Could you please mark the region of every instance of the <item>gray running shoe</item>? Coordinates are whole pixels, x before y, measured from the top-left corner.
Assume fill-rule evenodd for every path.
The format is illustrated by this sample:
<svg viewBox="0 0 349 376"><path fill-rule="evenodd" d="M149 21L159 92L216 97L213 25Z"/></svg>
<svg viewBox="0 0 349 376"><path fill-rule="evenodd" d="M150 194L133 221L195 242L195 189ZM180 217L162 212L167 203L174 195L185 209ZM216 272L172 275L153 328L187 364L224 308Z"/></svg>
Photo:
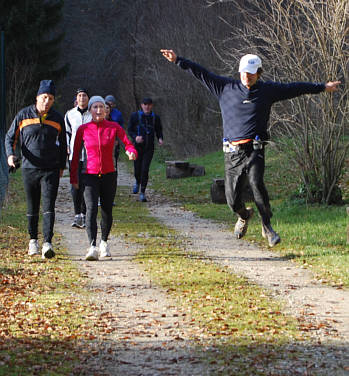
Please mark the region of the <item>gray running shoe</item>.
<svg viewBox="0 0 349 376"><path fill-rule="evenodd" d="M81 224L80 228L86 228L86 215L84 214L79 215L81 216Z"/></svg>
<svg viewBox="0 0 349 376"><path fill-rule="evenodd" d="M238 239L242 238L246 233L248 228L248 222L252 217L254 213L253 207L252 209L251 207L246 208L246 209L248 213L248 217L245 219L241 219L243 218L239 217L238 220L235 225L234 232L234 236Z"/></svg>
<svg viewBox="0 0 349 376"><path fill-rule="evenodd" d="M73 223L71 225L72 227L81 228L83 227L81 227L82 225L82 219L80 215L80 214L76 215L75 215Z"/></svg>
<svg viewBox="0 0 349 376"><path fill-rule="evenodd" d="M266 238L270 247L274 247L277 244L281 242L281 239L279 235L275 232L270 224L268 225L266 225L262 224L262 237Z"/></svg>

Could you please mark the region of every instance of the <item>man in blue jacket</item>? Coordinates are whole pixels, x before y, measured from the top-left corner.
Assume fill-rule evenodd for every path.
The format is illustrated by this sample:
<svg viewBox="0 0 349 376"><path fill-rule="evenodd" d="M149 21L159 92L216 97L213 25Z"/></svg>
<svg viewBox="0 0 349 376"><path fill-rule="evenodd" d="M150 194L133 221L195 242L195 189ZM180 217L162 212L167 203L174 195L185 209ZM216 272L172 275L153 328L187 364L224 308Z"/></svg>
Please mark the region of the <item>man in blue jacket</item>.
<svg viewBox="0 0 349 376"><path fill-rule="evenodd" d="M289 99L305 94L317 94L324 91L331 92L338 90L339 81L315 84L306 82L283 83L273 82L264 82L259 80L262 73L262 62L258 56L249 54L242 57L239 64L240 80L215 75L198 64L178 56L173 50L160 50L164 57L190 73L204 84L218 100L221 110L223 122L223 148L225 160L225 192L228 205L238 217L233 234L239 239L246 234L249 220L253 214L253 208L246 208L242 198L243 192L248 183L253 193L255 202L262 220L262 236L267 238L269 246L272 247L280 242L280 237L273 229L270 222L272 215L268 193L264 184L264 170L265 166L264 153L264 143L268 138L267 126L272 105L278 101Z"/></svg>
<svg viewBox="0 0 349 376"><path fill-rule="evenodd" d="M162 124L159 116L153 112L153 102L151 98L147 97L142 100L141 106L141 110L138 111L131 114L128 126L128 134L132 139L138 153L137 160L134 161L134 169L135 183L133 187L133 193L136 194L140 191L140 195L139 197L141 202L146 202L147 200L145 193L148 182L150 165L154 154L155 142L154 143L155 136L157 137L159 146L163 144L163 137Z"/></svg>
<svg viewBox="0 0 349 376"><path fill-rule="evenodd" d="M9 167L15 167L16 158L15 153L17 141L19 142L22 159L22 177L26 195L27 207L28 230L30 238L28 254L32 256L40 254L38 240L38 226L41 195L43 206L43 232L44 240L41 252L43 258L53 258L55 254L51 243L55 217L55 203L57 195L59 180L62 175L66 165L67 151L66 134L64 120L60 114L51 108L55 98L55 86L52 80L42 80L38 90L35 104L24 108L17 113L5 137L5 144Z"/></svg>

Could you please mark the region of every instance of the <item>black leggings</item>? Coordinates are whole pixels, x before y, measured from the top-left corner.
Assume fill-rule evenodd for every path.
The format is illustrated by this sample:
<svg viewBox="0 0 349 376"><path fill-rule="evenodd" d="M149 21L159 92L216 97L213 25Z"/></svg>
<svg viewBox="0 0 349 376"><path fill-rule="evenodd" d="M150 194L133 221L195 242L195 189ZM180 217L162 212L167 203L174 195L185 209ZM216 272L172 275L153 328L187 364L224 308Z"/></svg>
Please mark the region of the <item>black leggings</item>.
<svg viewBox="0 0 349 376"><path fill-rule="evenodd" d="M242 150L237 153L225 153L225 191L227 202L233 212L240 214L245 212L245 205L243 199L243 194L248 184L249 184L253 194L255 203L261 216L263 224L269 225L272 214L269 201L269 197L264 182L264 171L265 167L264 150L253 150L252 148L248 150Z"/></svg>
<svg viewBox="0 0 349 376"><path fill-rule="evenodd" d="M43 216L43 231L44 241L51 243L55 218L55 203L58 189L60 169L48 170L44 170L32 168L22 168L22 177L26 194L28 226L28 231L31 239L38 239L38 227L40 204L41 194L42 192Z"/></svg>
<svg viewBox="0 0 349 376"><path fill-rule="evenodd" d="M153 156L154 152L154 148L151 148L137 147L138 156L136 160L134 162L134 174L137 185L138 183L141 187L141 192L145 192L147 186L149 174L149 170L150 166Z"/></svg>
<svg viewBox="0 0 349 376"><path fill-rule="evenodd" d="M86 205L86 228L89 242L91 246L96 246L97 232L98 197L100 198L101 210L101 236L102 240L107 241L111 228L113 220L112 214L113 202L115 197L117 185L116 172L111 172L113 173L104 174L99 177L98 175L86 174L82 174L82 182L84 186L84 197Z"/></svg>
<svg viewBox="0 0 349 376"><path fill-rule="evenodd" d="M76 189L72 186L71 187L71 191L74 207L74 209L75 215L82 214L86 214L86 207L83 194L84 194L84 187L82 183L81 172L83 162L80 161L78 171L79 187L80 188Z"/></svg>

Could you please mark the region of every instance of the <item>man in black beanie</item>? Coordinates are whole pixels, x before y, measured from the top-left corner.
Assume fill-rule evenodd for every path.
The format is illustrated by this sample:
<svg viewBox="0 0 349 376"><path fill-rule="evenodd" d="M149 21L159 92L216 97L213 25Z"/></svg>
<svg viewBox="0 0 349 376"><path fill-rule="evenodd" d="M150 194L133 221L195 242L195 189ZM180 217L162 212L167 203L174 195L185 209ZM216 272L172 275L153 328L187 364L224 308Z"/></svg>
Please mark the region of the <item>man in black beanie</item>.
<svg viewBox="0 0 349 376"><path fill-rule="evenodd" d="M28 230L30 238L28 254L32 256L40 254L38 240L38 226L41 194L43 203L43 234L44 240L41 252L43 258L51 258L56 255L51 244L55 217L55 204L59 182L66 164L67 150L65 124L62 116L51 108L55 98L55 86L53 80L41 80L37 95L35 104L24 108L17 113L5 137L5 145L8 158L8 165L14 168L17 157L15 155L16 145L18 141L22 157L22 177L26 194L27 206Z"/></svg>

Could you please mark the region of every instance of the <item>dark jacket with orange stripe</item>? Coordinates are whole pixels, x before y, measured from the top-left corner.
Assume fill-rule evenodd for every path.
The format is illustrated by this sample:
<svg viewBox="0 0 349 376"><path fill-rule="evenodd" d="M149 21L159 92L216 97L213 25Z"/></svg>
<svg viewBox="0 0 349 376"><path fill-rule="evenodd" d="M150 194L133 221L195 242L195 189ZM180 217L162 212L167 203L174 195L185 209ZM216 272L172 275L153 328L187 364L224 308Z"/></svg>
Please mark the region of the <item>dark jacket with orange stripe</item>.
<svg viewBox="0 0 349 376"><path fill-rule="evenodd" d="M22 168L53 169L57 168L64 169L66 164L67 153L66 134L64 120L60 114L51 108L45 118L40 118L36 110L36 105L31 105L20 110L15 117L5 137L5 144L7 156L15 155L16 144L19 142L22 156Z"/></svg>

